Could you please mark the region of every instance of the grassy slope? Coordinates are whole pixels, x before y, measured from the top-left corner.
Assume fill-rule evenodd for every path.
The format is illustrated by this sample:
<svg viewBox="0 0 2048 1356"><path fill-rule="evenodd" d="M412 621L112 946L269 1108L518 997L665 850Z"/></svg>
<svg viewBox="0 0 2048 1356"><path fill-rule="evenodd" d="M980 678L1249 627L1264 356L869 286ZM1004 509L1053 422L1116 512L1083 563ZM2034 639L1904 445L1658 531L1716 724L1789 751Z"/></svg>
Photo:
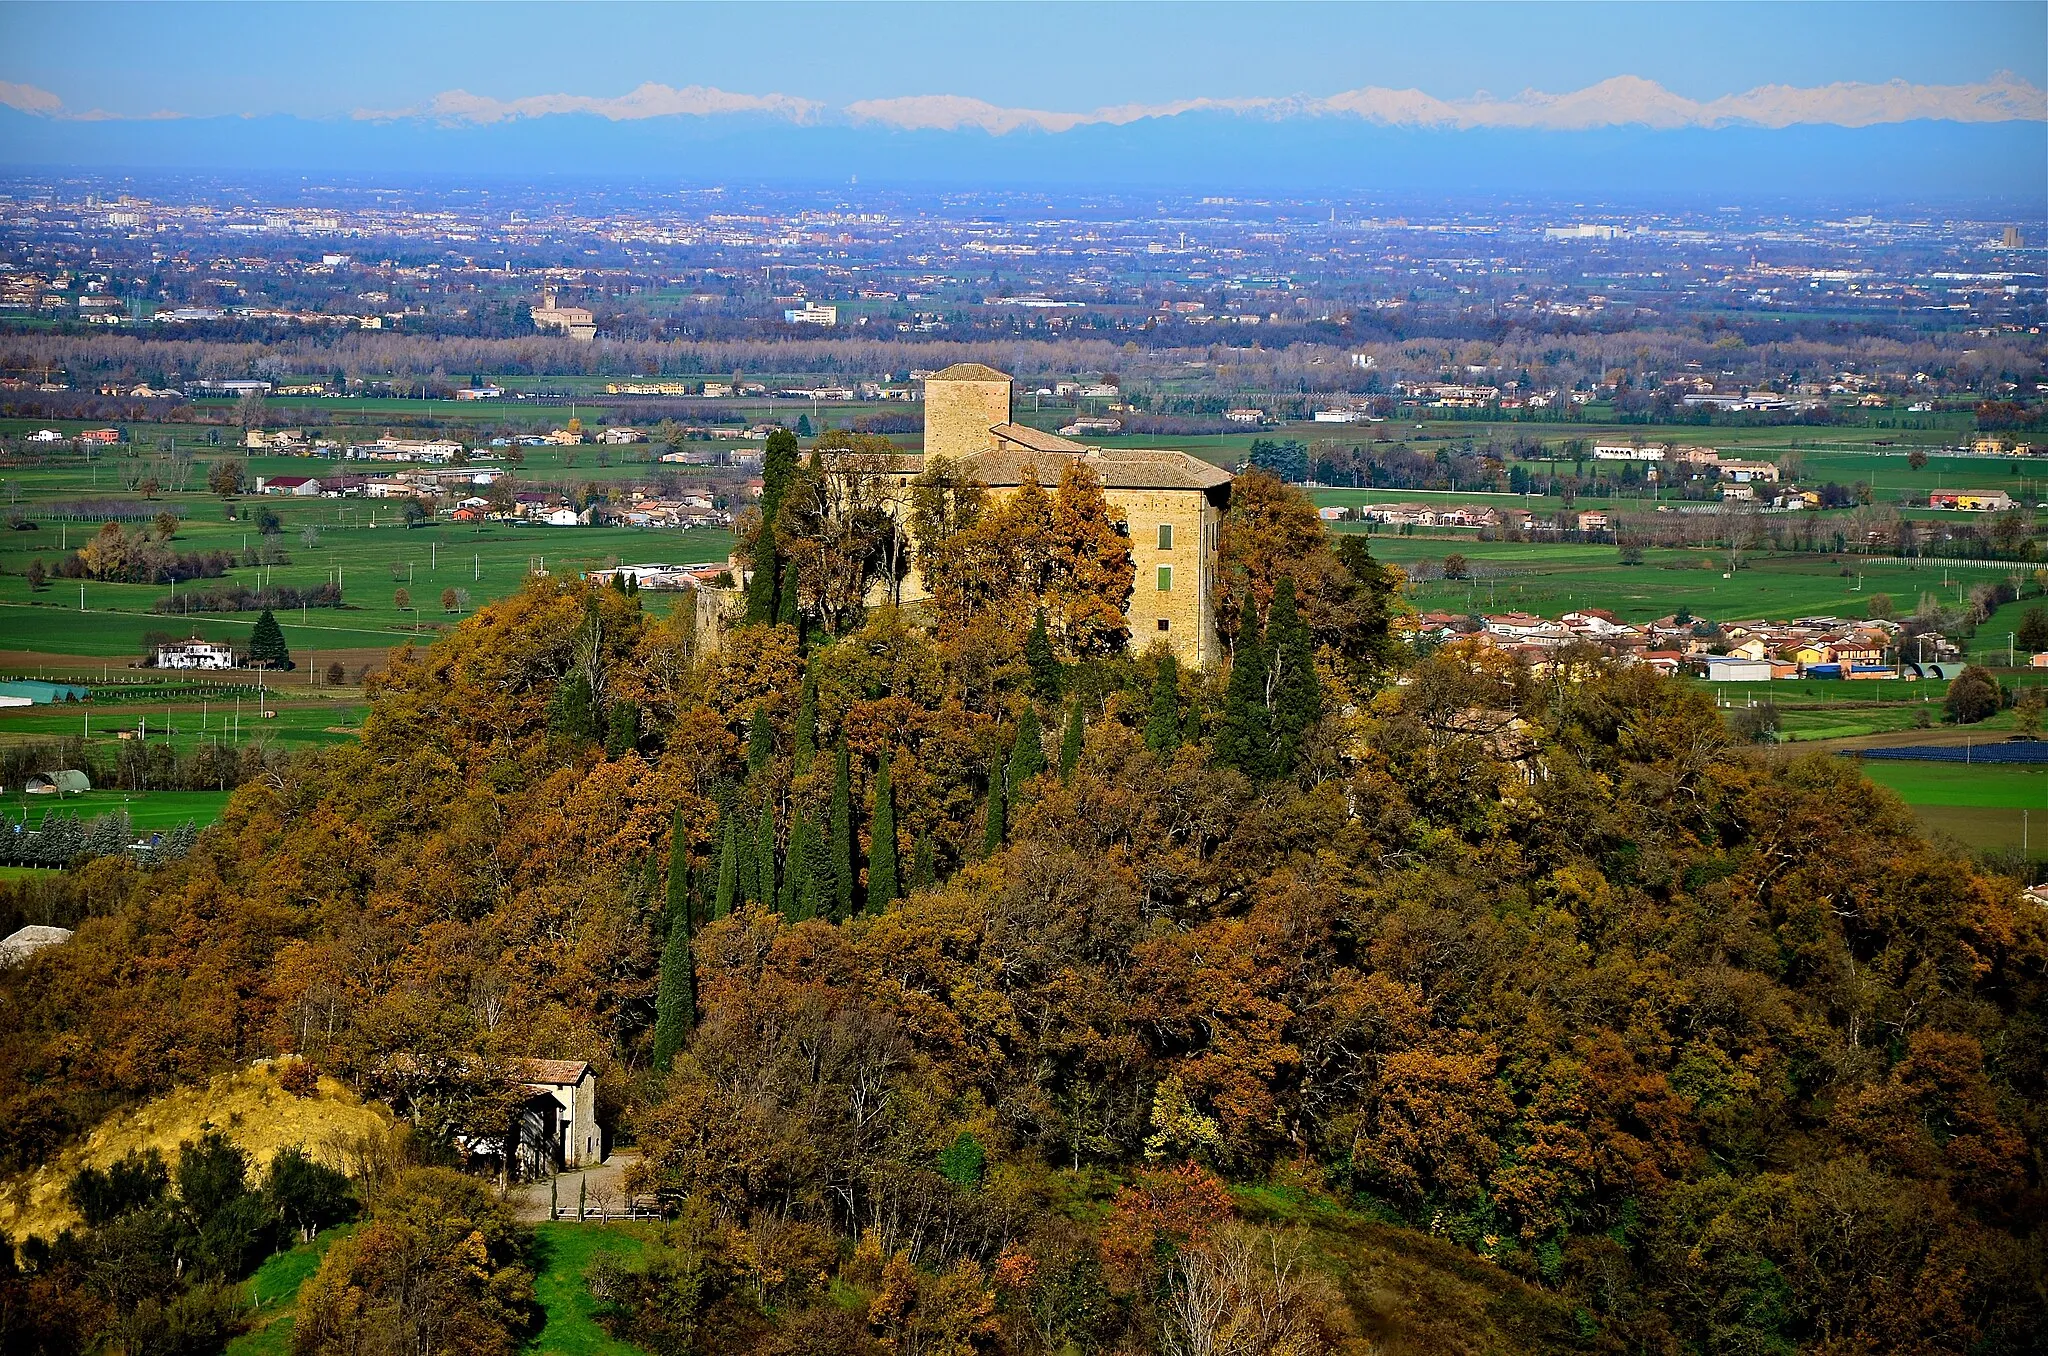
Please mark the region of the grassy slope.
<svg viewBox="0 0 2048 1356"><path fill-rule="evenodd" d="M288 1356L292 1346L296 1299L302 1286L315 1274L328 1248L356 1226L345 1225L323 1231L313 1242L271 1255L249 1281L249 1297L254 1307L251 1330L227 1345L225 1356Z"/></svg>
<svg viewBox="0 0 2048 1356"><path fill-rule="evenodd" d="M629 1256L641 1250L643 1238L637 1226L555 1222L537 1224L536 1296L546 1312L545 1326L527 1345L527 1351L555 1356L640 1356L640 1348L611 1339L594 1316L597 1305L584 1284L584 1273L594 1256L605 1249Z"/></svg>
<svg viewBox="0 0 2048 1356"><path fill-rule="evenodd" d="M1299 1229L1310 1259L1332 1279L1346 1303L1358 1336L1381 1356L1520 1356L1587 1350L1571 1307L1457 1246L1410 1230L1383 1224L1324 1200L1307 1198L1281 1188L1238 1188L1233 1195L1246 1218Z"/></svg>

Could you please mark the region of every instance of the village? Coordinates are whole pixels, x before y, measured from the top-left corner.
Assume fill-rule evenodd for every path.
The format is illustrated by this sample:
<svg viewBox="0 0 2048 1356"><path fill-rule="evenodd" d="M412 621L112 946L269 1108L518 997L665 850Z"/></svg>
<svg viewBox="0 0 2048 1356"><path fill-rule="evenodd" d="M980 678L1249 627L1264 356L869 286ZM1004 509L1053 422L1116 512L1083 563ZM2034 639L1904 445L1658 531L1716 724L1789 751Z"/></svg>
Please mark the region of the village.
<svg viewBox="0 0 2048 1356"><path fill-rule="evenodd" d="M1438 645L1459 642L1504 652L1540 675L1553 671L1567 648L1593 646L1625 664L1644 664L1665 675L1688 675L1714 682L1764 682L1789 679L1867 680L1905 678L1952 679L1961 669L1961 651L1955 643L1935 632L1910 632L1897 621L1820 616L1784 621L1751 620L1717 623L1682 612L1638 625L1622 622L1605 609L1585 608L1551 619L1527 613L1465 614L1431 610L1405 620L1406 631L1416 643ZM2032 667L2048 669L2048 651L2030 657Z"/></svg>

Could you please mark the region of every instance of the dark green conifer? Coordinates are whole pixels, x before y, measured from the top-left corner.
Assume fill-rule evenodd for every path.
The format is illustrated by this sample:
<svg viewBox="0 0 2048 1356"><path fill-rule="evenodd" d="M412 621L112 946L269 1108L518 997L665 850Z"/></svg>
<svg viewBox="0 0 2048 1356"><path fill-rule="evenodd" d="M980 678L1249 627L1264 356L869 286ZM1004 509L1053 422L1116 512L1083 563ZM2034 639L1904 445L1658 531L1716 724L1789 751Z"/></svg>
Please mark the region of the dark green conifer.
<svg viewBox="0 0 2048 1356"><path fill-rule="evenodd" d="M1145 732L1145 745L1156 754L1169 755L1180 743L1179 680L1176 658L1169 652L1162 657L1156 670L1152 687L1149 717Z"/></svg>
<svg viewBox="0 0 2048 1356"><path fill-rule="evenodd" d="M809 847L810 827L808 819L798 807L792 806L788 842L785 854L779 907L786 920L792 922L801 921L812 916L808 911L813 896L808 881L812 863L812 854Z"/></svg>
<svg viewBox="0 0 2048 1356"><path fill-rule="evenodd" d="M687 917L690 909L689 839L683 823L681 807L679 805L672 816L671 839L665 898L665 913L671 921L678 917ZM654 859L650 853L650 867Z"/></svg>
<svg viewBox="0 0 2048 1356"><path fill-rule="evenodd" d="M1042 728L1034 708L1027 704L1019 719L1017 736L1007 770L1007 808L1012 810L1022 801L1027 783L1045 770Z"/></svg>
<svg viewBox="0 0 2048 1356"><path fill-rule="evenodd" d="M891 901L901 897L890 757L886 752L879 760L874 785L874 807L871 825L871 843L866 908L869 913L881 913Z"/></svg>
<svg viewBox="0 0 2048 1356"><path fill-rule="evenodd" d="M548 728L551 735L579 748L593 740L597 732L596 713L593 708L591 687L585 675L579 670L565 676L558 685L550 711Z"/></svg>
<svg viewBox="0 0 2048 1356"><path fill-rule="evenodd" d="M759 703L754 707L749 724L747 746L749 775L758 779L769 767L773 757L773 735L764 703Z"/></svg>
<svg viewBox="0 0 2048 1356"><path fill-rule="evenodd" d="M1256 605L1247 593L1240 623L1222 718L1214 738L1215 761L1221 766L1233 768L1254 779L1265 776L1270 742L1270 726L1266 689L1267 664Z"/></svg>
<svg viewBox="0 0 2048 1356"><path fill-rule="evenodd" d="M619 758L637 749L640 735L640 709L636 703L620 700L612 703L609 709L606 748L607 755L612 758Z"/></svg>
<svg viewBox="0 0 2048 1356"><path fill-rule="evenodd" d="M1034 696L1043 701L1049 702L1058 701L1063 683L1063 671L1050 639L1044 609L1036 611L1034 623L1025 645L1025 659L1031 675L1031 686Z"/></svg>
<svg viewBox="0 0 2048 1356"><path fill-rule="evenodd" d="M783 564L778 592L778 609L776 617L777 623L794 627L800 627L798 600L797 569L794 560Z"/></svg>
<svg viewBox="0 0 2048 1356"><path fill-rule="evenodd" d="M807 667L803 676L794 734L794 754L795 772L800 775L808 771L817 749L817 687L815 674Z"/></svg>
<svg viewBox="0 0 2048 1356"><path fill-rule="evenodd" d="M851 916L856 884L855 845L851 805L850 754L843 730L836 749L834 781L831 804L830 851L831 914L837 921Z"/></svg>
<svg viewBox="0 0 2048 1356"><path fill-rule="evenodd" d="M717 889L712 911L713 920L728 917L739 900L739 884L741 864L739 860L739 837L736 816L728 812L723 817L723 828Z"/></svg>
<svg viewBox="0 0 2048 1356"><path fill-rule="evenodd" d="M1279 778L1294 774L1302 759L1307 734L1323 714L1320 684L1314 665L1314 650L1312 634L1298 612L1293 581L1285 577L1278 582L1268 621L1266 646L1271 672L1272 750L1268 774Z"/></svg>
<svg viewBox="0 0 2048 1356"><path fill-rule="evenodd" d="M291 670L294 666L285 637L271 610L266 608L261 613L252 631L248 652L248 662L251 667L265 667L277 670Z"/></svg>
<svg viewBox="0 0 2048 1356"><path fill-rule="evenodd" d="M652 1056L655 1068L662 1072L668 1071L675 1055L685 1043L696 1019L692 929L688 908L672 910L658 975L656 1002L656 1018Z"/></svg>
<svg viewBox="0 0 2048 1356"><path fill-rule="evenodd" d="M1063 783L1069 780L1083 750L1085 734L1085 727L1081 700L1076 699L1070 706L1059 753L1059 774Z"/></svg>
<svg viewBox="0 0 2048 1356"><path fill-rule="evenodd" d="M777 904L776 843L776 827L772 797L764 794L758 818L755 836L755 862L758 878L752 897L766 907L773 908Z"/></svg>

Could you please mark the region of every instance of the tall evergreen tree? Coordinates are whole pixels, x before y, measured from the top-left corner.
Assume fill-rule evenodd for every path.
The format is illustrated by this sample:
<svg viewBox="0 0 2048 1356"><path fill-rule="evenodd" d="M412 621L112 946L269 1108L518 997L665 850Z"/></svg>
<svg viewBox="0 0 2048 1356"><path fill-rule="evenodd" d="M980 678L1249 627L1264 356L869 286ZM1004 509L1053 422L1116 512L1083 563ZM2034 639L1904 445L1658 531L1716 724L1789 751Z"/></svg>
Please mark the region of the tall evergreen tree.
<svg viewBox="0 0 2048 1356"><path fill-rule="evenodd" d="M798 886L796 919L829 918L836 899L836 878L832 869L832 836L827 825L813 824L806 819L803 844L804 866Z"/></svg>
<svg viewBox="0 0 2048 1356"><path fill-rule="evenodd" d="M817 686L815 673L807 667L802 680L794 734L794 752L795 772L800 775L807 771L815 755L817 746Z"/></svg>
<svg viewBox="0 0 2048 1356"><path fill-rule="evenodd" d="M1085 729L1082 702L1077 698L1070 706L1059 752L1059 774L1063 782L1070 780L1074 768L1077 764L1084 747Z"/></svg>
<svg viewBox="0 0 2048 1356"><path fill-rule="evenodd" d="M736 816L729 812L723 816L723 829L716 897L712 908L712 919L720 919L729 916L739 901L740 862L739 857L739 835Z"/></svg>
<svg viewBox="0 0 2048 1356"><path fill-rule="evenodd" d="M746 622L752 624L773 622L781 615L778 598L783 562L775 546L775 530L779 509L798 464L798 449L795 436L786 429L778 429L768 437L764 450L763 489L760 504L762 523L752 578L749 583Z"/></svg>
<svg viewBox="0 0 2048 1356"><path fill-rule="evenodd" d="M1219 765L1234 768L1250 778L1264 777L1270 744L1270 725L1266 688L1267 662L1256 605L1248 592L1244 603L1221 722L1214 737L1215 760Z"/></svg>
<svg viewBox="0 0 2048 1356"><path fill-rule="evenodd" d="M285 637L271 610L266 608L261 613L252 631L247 660L252 667L265 667L278 670L291 670L294 666Z"/></svg>
<svg viewBox="0 0 2048 1356"><path fill-rule="evenodd" d="M559 682L550 708L548 726L550 734L579 748L591 742L597 735L597 716L588 679L580 669L563 677Z"/></svg>
<svg viewBox="0 0 2048 1356"><path fill-rule="evenodd" d="M619 759L637 747L640 736L640 707L635 703L618 699L609 706L606 745L607 756Z"/></svg>
<svg viewBox="0 0 2048 1356"><path fill-rule="evenodd" d="M652 1055L655 1069L667 1073L676 1053L682 1048L697 1019L691 921L687 907L672 910L657 980L656 1017Z"/></svg>
<svg viewBox="0 0 2048 1356"><path fill-rule="evenodd" d="M1294 583L1290 577L1278 580L1268 620L1266 647L1271 674L1269 685L1272 719L1272 751L1268 767L1269 776L1282 777L1294 774L1302 759L1307 733L1322 716L1322 698L1319 677L1315 671L1313 637L1298 611Z"/></svg>
<svg viewBox="0 0 2048 1356"><path fill-rule="evenodd" d="M812 897L808 878L812 863L812 854L809 847L810 825L801 808L792 804L788 841L783 864L783 877L779 897L779 908L787 922L801 921L811 916L807 909Z"/></svg>
<svg viewBox="0 0 2048 1356"><path fill-rule="evenodd" d="M1058 701L1063 683L1063 671L1050 639L1044 610L1040 608L1036 613L1033 626L1025 645L1025 659L1031 675L1032 693L1040 700L1048 702Z"/></svg>
<svg viewBox="0 0 2048 1356"><path fill-rule="evenodd" d="M873 789L874 808L871 826L871 844L866 909L870 913L881 913L891 901L903 896L899 881L898 849L891 772L891 759L886 750L879 760Z"/></svg>
<svg viewBox="0 0 2048 1356"><path fill-rule="evenodd" d="M755 862L758 878L751 897L771 909L777 905L776 842L776 827L772 795L763 794L755 835Z"/></svg>
<svg viewBox="0 0 2048 1356"><path fill-rule="evenodd" d="M837 921L851 916L856 882L855 844L851 805L850 755L845 735L842 730L836 750L834 782L831 801L830 864L832 915Z"/></svg>
<svg viewBox="0 0 2048 1356"><path fill-rule="evenodd" d="M935 884L935 856L932 840L929 833L920 832L915 840L911 877L912 891L928 889Z"/></svg>
<svg viewBox="0 0 2048 1356"><path fill-rule="evenodd" d="M1042 728L1034 708L1027 704L1019 719L1017 735L1007 770L1007 808L1012 809L1021 802L1026 784L1045 770Z"/></svg>
<svg viewBox="0 0 2048 1356"><path fill-rule="evenodd" d="M665 912L671 922L678 917L687 918L690 912L689 839L683 822L681 806L672 815L671 840L666 887Z"/></svg>
<svg viewBox="0 0 2048 1356"><path fill-rule="evenodd" d="M749 724L747 744L748 768L750 776L758 779L769 767L773 756L773 733L764 703L757 703L753 710Z"/></svg>
<svg viewBox="0 0 2048 1356"><path fill-rule="evenodd" d="M1179 678L1176 658L1169 652L1163 655L1155 672L1151 695L1149 718L1145 731L1145 744L1154 754L1169 755L1180 743Z"/></svg>
<svg viewBox="0 0 2048 1356"><path fill-rule="evenodd" d="M779 582L776 620L778 624L800 627L797 578L797 566L793 560L783 564Z"/></svg>

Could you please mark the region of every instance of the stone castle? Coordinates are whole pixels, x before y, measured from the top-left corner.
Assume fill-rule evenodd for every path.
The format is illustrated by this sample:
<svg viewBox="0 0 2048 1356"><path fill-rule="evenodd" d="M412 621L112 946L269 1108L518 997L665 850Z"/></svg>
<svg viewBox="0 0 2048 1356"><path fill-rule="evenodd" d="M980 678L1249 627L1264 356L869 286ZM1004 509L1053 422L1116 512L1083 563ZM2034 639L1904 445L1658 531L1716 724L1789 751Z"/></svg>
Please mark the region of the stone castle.
<svg viewBox="0 0 2048 1356"><path fill-rule="evenodd" d="M926 378L924 454L897 457L893 470L906 482L921 472L926 456L943 456L959 463L997 499L1018 489L1028 476L1049 491L1058 486L1068 462L1080 458L1098 476L1111 511L1123 521L1135 570L1134 591L1125 609L1134 651L1163 640L1183 664L1205 667L1223 654L1214 619L1219 534L1233 479L1227 471L1178 450L1093 447L1012 421L1012 380L1008 375L982 364L963 362ZM739 605L738 591L716 602L708 591L700 595L698 645L710 649ZM928 596L914 567L900 588L901 600L912 604Z"/></svg>

